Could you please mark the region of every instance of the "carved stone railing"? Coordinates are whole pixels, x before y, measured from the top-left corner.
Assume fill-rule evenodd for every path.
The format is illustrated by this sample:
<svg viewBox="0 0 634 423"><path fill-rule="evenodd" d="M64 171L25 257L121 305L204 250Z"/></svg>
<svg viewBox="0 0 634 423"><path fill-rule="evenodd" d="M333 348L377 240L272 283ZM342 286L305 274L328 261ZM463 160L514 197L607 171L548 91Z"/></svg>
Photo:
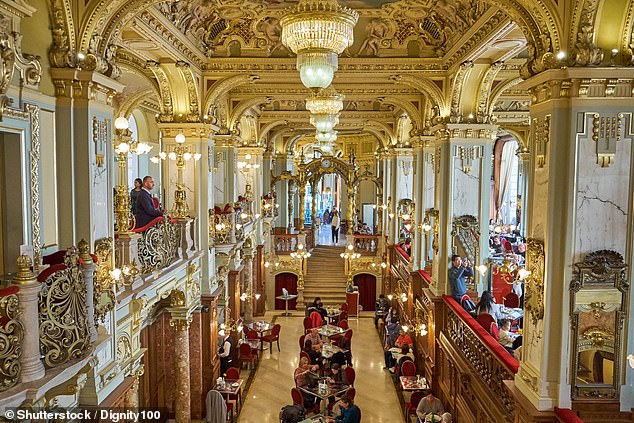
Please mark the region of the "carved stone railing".
<svg viewBox="0 0 634 423"><path fill-rule="evenodd" d="M375 255L379 249L379 235L362 235L354 235L354 241L355 251L363 255Z"/></svg>
<svg viewBox="0 0 634 423"><path fill-rule="evenodd" d="M479 385L490 391L490 398L496 398L500 408L500 414L506 415L506 421L514 421L515 399L502 381L507 380L513 380L520 364L472 317L451 297L444 296L444 315L445 327L443 331L446 339L464 358L471 369L470 377L479 379Z"/></svg>
<svg viewBox="0 0 634 423"><path fill-rule="evenodd" d="M0 290L0 391L4 391L16 385L20 377L21 371L21 366L20 359L22 348L22 344L24 337L24 330L22 325L18 319L19 309L19 304L18 295L19 289L16 285L11 287Z"/></svg>
<svg viewBox="0 0 634 423"><path fill-rule="evenodd" d="M77 249L73 247L66 251L63 264L55 264L38 275L38 280L42 283L39 299L39 321L40 351L44 358L44 362L47 367L56 367L64 364L72 360L86 356L90 350L90 328L88 318L87 295L87 287L83 271L80 267L80 262Z"/></svg>
<svg viewBox="0 0 634 423"><path fill-rule="evenodd" d="M167 267L178 258L178 249L181 244L181 233L179 225L174 221L158 217L147 225L142 228L134 230L142 235L138 242L138 257L141 267L141 273L144 274Z"/></svg>
<svg viewBox="0 0 634 423"><path fill-rule="evenodd" d="M298 234L277 234L273 236L276 255L280 255L289 254L292 252L296 251L298 242Z"/></svg>

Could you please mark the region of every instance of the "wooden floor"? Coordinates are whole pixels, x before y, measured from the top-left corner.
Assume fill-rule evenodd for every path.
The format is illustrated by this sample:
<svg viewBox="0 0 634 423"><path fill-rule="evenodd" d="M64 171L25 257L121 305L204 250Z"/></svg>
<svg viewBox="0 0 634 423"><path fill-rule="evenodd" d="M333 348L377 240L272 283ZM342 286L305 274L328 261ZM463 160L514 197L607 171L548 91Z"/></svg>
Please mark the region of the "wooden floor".
<svg viewBox="0 0 634 423"><path fill-rule="evenodd" d="M283 406L292 403L290 391L294 384L293 373L299 362L299 347L298 340L303 332L302 322L303 314L289 317L279 316L279 312L268 312L265 318L270 321L276 315L276 322L282 325L280 341L281 353L274 344L272 353L265 351L256 372L255 377L249 389L245 394L244 406L237 423L279 422L279 412ZM355 402L361 409L363 423L377 423L381 422L400 423L404 421L396 391L389 372L383 370L383 350L372 319L373 313L368 312L368 316L350 320L350 326L354 331L352 342L353 362L356 373L356 395Z"/></svg>

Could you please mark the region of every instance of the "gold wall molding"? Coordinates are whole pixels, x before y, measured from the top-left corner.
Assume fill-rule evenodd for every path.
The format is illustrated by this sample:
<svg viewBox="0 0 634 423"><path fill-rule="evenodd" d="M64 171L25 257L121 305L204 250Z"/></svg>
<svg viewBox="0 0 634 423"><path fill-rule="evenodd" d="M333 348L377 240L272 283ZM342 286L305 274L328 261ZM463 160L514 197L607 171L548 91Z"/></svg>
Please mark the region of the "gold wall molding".
<svg viewBox="0 0 634 423"><path fill-rule="evenodd" d="M476 159L481 159L483 156L483 150L482 146L473 145L471 146L464 146L460 145L455 147L453 157L460 159L461 163L462 171L467 174L471 173L473 165L473 161Z"/></svg>
<svg viewBox="0 0 634 423"><path fill-rule="evenodd" d="M547 159L548 145L550 141L551 119L551 115L547 115L544 117L533 118L533 133L535 157L536 158L535 162L536 168L544 168Z"/></svg>
<svg viewBox="0 0 634 423"><path fill-rule="evenodd" d="M621 140L624 129L623 113L618 113L614 116L603 116L596 113L592 115L592 139L596 145L597 164L601 167L608 167L614 162L616 155L617 143Z"/></svg>
<svg viewBox="0 0 634 423"><path fill-rule="evenodd" d="M115 291L116 287L116 282L111 277L110 272L113 268L114 263L112 257L113 250L111 238L102 238L95 241L95 254L98 258L94 278L94 316L95 324L105 323L107 314L114 310L116 297Z"/></svg>
<svg viewBox="0 0 634 423"><path fill-rule="evenodd" d="M578 25L573 21L573 31L571 31L570 45L574 46L572 50L571 59L573 66L596 66L601 64L604 56L603 49L599 48L595 43L595 25L596 15L598 10L599 0L586 0L578 2L575 12L580 9ZM578 8L579 4L583 4L583 8Z"/></svg>
<svg viewBox="0 0 634 423"><path fill-rule="evenodd" d="M161 122L172 122L174 118L173 115L173 104L170 83L166 73L158 62L152 61L148 61L147 66L152 72L158 83L162 106L161 109L161 115L159 118Z"/></svg>
<svg viewBox="0 0 634 423"><path fill-rule="evenodd" d="M120 335L117 341L116 359L120 366L124 366L132 357L132 344L130 338L128 334L124 332L124 333Z"/></svg>
<svg viewBox="0 0 634 423"><path fill-rule="evenodd" d="M188 95L189 112L187 118L188 122L196 122L200 121L200 115L198 89L193 72L189 63L178 61L176 63L176 67L185 81L187 89Z"/></svg>
<svg viewBox="0 0 634 423"><path fill-rule="evenodd" d="M486 71L479 88L478 99L478 109L476 115L477 123L489 123L491 117L490 115L493 110L493 106L490 102L494 99L493 94L491 89L498 73L502 68L504 62L499 61L492 64Z"/></svg>
<svg viewBox="0 0 634 423"><path fill-rule="evenodd" d="M15 292L0 298L0 314L3 318L0 328L0 355L2 366L0 366L0 391L4 391L16 385L20 377L22 365L20 359L22 352L22 345L24 337L24 328L19 318L20 312L19 308L18 289Z"/></svg>
<svg viewBox="0 0 634 423"><path fill-rule="evenodd" d="M41 144L40 133L40 107L32 104L26 104L24 109L28 112L31 135L31 147L29 155L29 171L30 189L31 193L30 198L32 225L32 241L35 266L38 266L41 255L41 241L40 210L41 203L39 194L40 190L40 148Z"/></svg>
<svg viewBox="0 0 634 423"><path fill-rule="evenodd" d="M460 66L453 80L453 83L451 89L451 100L449 121L452 123L460 123L462 119L462 104L461 106L462 90L465 82L474 65L473 61L464 61Z"/></svg>
<svg viewBox="0 0 634 423"><path fill-rule="evenodd" d="M533 325L537 325L537 321L544 319L544 289L545 283L544 279L545 265L545 254L543 241L532 238L527 238L526 251L526 270L530 272L524 283L525 289L525 308L529 313L531 317Z"/></svg>

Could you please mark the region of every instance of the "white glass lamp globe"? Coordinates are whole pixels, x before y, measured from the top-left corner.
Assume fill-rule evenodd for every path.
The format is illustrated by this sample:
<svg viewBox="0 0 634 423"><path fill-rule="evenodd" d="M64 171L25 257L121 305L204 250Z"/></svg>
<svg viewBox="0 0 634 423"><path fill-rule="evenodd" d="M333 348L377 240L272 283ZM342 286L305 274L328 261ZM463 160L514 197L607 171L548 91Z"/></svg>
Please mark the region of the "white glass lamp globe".
<svg viewBox="0 0 634 423"><path fill-rule="evenodd" d="M302 84L308 88L327 88L332 82L336 68L329 64L325 63L312 63L310 64L306 64L300 65L299 71Z"/></svg>
<svg viewBox="0 0 634 423"><path fill-rule="evenodd" d="M116 119L115 120L114 125L115 123L115 128L119 130L125 130L129 128L129 123L127 119L125 117L121 116Z"/></svg>
<svg viewBox="0 0 634 423"><path fill-rule="evenodd" d="M181 144L185 142L186 138L184 134L180 133L178 134L177 134L175 138L175 142Z"/></svg>

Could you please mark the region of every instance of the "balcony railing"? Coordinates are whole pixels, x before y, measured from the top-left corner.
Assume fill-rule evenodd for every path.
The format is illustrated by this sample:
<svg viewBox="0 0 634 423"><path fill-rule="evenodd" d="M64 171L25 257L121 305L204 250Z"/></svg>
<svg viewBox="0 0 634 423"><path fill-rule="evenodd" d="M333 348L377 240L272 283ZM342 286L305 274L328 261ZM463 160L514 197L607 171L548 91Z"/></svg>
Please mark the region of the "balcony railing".
<svg viewBox="0 0 634 423"><path fill-rule="evenodd" d="M298 234L277 234L273 236L274 241L275 251L277 255L282 255L289 254L297 250L298 240Z"/></svg>
<svg viewBox="0 0 634 423"><path fill-rule="evenodd" d="M498 413L506 417L506 421L513 421L515 401L511 393L502 381L507 380L513 380L519 368L519 362L514 358L470 315L452 298L444 295L445 311L445 334L446 338L453 348L461 354L472 369L471 376L479 380L479 385L486 389L490 390L490 398L497 398L499 406Z"/></svg>
<svg viewBox="0 0 634 423"><path fill-rule="evenodd" d="M42 283L39 298L39 327L40 349L45 365L50 368L59 366L75 359L84 357L90 350L90 329L88 317L87 292L87 286L83 271L80 267L80 259L76 248L71 248L66 251L63 263L54 264L39 274L37 280Z"/></svg>
<svg viewBox="0 0 634 423"><path fill-rule="evenodd" d="M138 242L138 257L141 267L141 273L144 274L167 267L178 258L178 249L181 243L181 230L175 220L165 219L162 217L158 217L147 225L134 231L142 235Z"/></svg>
<svg viewBox="0 0 634 423"><path fill-rule="evenodd" d="M4 391L16 385L20 377L21 371L21 366L20 359L22 348L22 344L24 337L24 327L18 319L19 311L19 304L18 295L19 289L16 285L0 290L0 391Z"/></svg>
<svg viewBox="0 0 634 423"><path fill-rule="evenodd" d="M354 241L355 251L363 255L375 255L378 250L379 246L379 235L368 235L354 234Z"/></svg>
<svg viewBox="0 0 634 423"><path fill-rule="evenodd" d="M262 202L261 206L262 212L263 217L267 217L272 218L277 216L278 212L278 208L276 203L276 199L274 194L269 194L262 197Z"/></svg>

